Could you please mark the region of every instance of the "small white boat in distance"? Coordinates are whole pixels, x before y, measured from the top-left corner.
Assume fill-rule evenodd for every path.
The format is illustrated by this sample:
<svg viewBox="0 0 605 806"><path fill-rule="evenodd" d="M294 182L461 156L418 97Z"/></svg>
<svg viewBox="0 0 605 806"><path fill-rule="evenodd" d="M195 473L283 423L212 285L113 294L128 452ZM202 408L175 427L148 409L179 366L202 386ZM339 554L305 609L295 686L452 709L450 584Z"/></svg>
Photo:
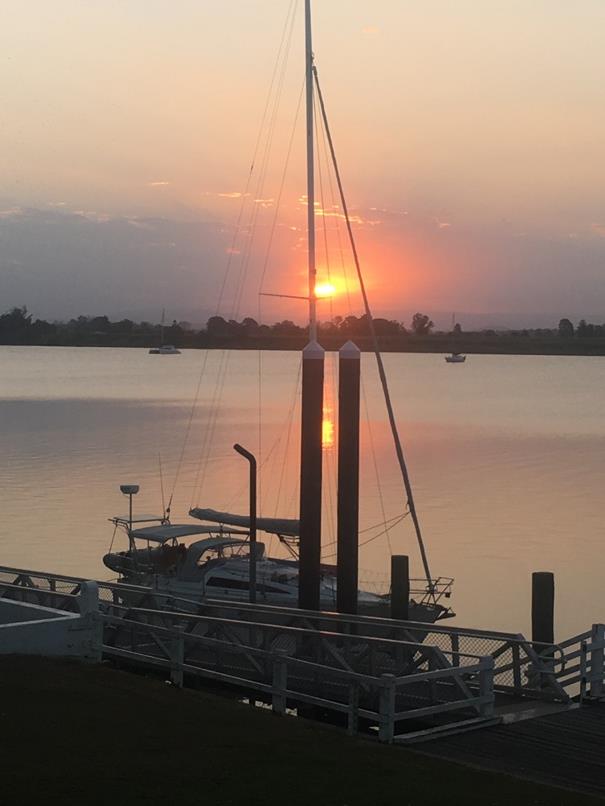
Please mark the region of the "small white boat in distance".
<svg viewBox="0 0 605 806"><path fill-rule="evenodd" d="M160 329L160 346L149 349L149 354L160 355L179 355L181 351L174 346L175 345L164 344L165 313L163 308Z"/></svg>
<svg viewBox="0 0 605 806"><path fill-rule="evenodd" d="M170 355L176 355L182 352L173 345L162 345L156 348L152 348L149 350L149 354Z"/></svg>
<svg viewBox="0 0 605 806"><path fill-rule="evenodd" d="M449 363L462 363L466 361L466 356L458 353L453 353L450 355L445 356L445 361Z"/></svg>

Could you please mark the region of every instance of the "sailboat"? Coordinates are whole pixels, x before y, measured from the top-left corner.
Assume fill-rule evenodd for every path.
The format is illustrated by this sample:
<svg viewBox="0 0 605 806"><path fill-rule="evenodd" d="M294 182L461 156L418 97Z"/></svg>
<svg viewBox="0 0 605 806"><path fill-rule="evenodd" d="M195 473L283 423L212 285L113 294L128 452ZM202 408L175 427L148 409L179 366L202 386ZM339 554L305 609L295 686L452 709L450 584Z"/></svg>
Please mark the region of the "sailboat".
<svg viewBox="0 0 605 806"><path fill-rule="evenodd" d="M195 506L189 513L197 524L172 524L166 513L160 517L147 516L136 521L131 518L117 517L112 519L115 526L124 529L129 543L127 551L108 553L104 558L105 566L119 573L121 581L138 585L153 585L157 595L166 597L166 602L177 599L190 603L205 597L247 601L253 588L256 602L298 607L300 574L299 557L301 521L254 517L254 529L277 537L291 554L290 560L266 557L264 543L248 540L252 527L252 517ZM424 573L421 580L410 580L409 618L429 623L454 615L444 600L450 597L453 580L448 577L432 578L413 496L410 480L398 431L384 366L361 269L312 49L311 0L305 0L307 178L309 346L317 346L314 178L314 101L316 92L339 193L385 401L391 433L406 495L407 511L414 525ZM333 610L336 605L337 580L336 565L320 564L319 608ZM358 608L360 613L382 616L389 614L390 594L359 589ZM200 537L189 544L187 538ZM256 583L251 583L253 567Z"/></svg>
<svg viewBox="0 0 605 806"><path fill-rule="evenodd" d="M179 355L180 351L174 345L164 344L165 311L163 308L160 329L160 346L149 349L149 354L158 355Z"/></svg>
<svg viewBox="0 0 605 806"><path fill-rule="evenodd" d="M449 355L445 356L445 361L448 363L464 363L466 360L466 355L454 351ZM455 327L456 323L455 312L452 316L452 333L455 338Z"/></svg>

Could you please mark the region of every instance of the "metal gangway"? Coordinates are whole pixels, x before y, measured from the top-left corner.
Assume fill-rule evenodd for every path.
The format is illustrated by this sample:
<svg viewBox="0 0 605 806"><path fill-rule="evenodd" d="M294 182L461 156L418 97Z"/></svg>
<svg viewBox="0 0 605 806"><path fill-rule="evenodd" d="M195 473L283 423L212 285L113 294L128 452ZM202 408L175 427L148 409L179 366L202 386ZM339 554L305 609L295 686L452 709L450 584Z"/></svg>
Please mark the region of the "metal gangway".
<svg viewBox="0 0 605 806"><path fill-rule="evenodd" d="M99 657L129 668L161 670L178 686L209 680L253 704L268 704L276 713L310 713L344 723L350 733L370 732L385 742L409 742L501 722L507 710L525 703L547 702L565 709L590 697L601 698L603 690L604 626L600 625L559 645L536 644L520 634L469 629L443 624L427 624L226 601L181 599L144 587L99 581ZM82 578L0 566L0 598L18 599L64 610L77 609Z"/></svg>

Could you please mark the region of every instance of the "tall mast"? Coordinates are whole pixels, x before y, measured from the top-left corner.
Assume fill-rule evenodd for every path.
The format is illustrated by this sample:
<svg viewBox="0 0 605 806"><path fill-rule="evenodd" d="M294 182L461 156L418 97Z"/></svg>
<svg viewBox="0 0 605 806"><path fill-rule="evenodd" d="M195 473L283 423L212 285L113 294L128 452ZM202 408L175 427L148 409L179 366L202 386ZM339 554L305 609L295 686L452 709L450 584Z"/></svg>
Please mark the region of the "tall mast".
<svg viewBox="0 0 605 806"><path fill-rule="evenodd" d="M315 228L314 199L314 112L313 108L314 92L312 35L311 20L311 0L305 0L305 13L306 95L306 130L307 152L307 177L308 273L309 321L309 341L317 341L316 296L315 292L316 282Z"/></svg>

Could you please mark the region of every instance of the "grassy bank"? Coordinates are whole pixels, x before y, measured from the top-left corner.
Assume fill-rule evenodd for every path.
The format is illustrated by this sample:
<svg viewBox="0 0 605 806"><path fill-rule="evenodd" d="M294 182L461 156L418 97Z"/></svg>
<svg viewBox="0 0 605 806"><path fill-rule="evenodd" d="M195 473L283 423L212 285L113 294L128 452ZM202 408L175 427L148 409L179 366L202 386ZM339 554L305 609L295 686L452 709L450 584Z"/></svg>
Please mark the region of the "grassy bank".
<svg viewBox="0 0 605 806"><path fill-rule="evenodd" d="M571 806L602 802L583 796L425 758L403 748L381 746L368 740L350 739L342 731L287 717L282 718L210 694L176 689L164 683L99 666L85 666L73 662L10 657L0 658L0 727L2 741L0 789L3 803L158 804L185 806L208 803L212 806L283 804L290 806L370 806L403 805L508 806L512 803L551 806Z"/></svg>

